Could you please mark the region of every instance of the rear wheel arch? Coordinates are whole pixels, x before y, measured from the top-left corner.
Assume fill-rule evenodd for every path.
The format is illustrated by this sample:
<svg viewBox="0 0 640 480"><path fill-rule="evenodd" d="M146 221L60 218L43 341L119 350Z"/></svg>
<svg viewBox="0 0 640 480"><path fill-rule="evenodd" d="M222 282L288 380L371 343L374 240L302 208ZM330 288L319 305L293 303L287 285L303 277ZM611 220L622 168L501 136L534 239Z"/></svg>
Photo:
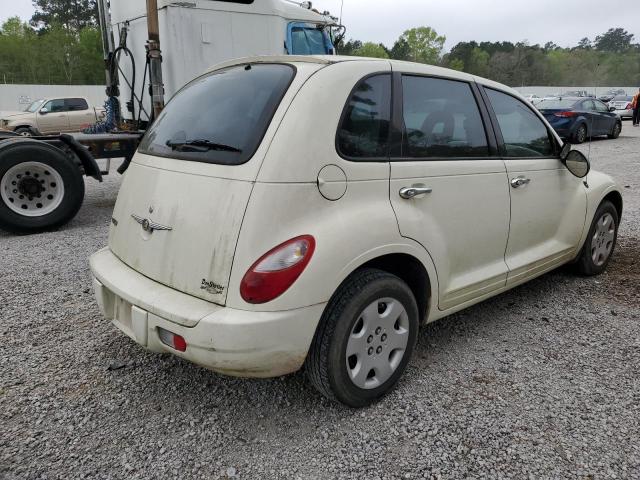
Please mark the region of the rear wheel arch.
<svg viewBox="0 0 640 480"><path fill-rule="evenodd" d="M391 274L396 276L406 283L414 295L418 308L420 317L419 318L420 323L424 323L427 319L433 296L433 284L426 268L422 262L414 256L406 253L389 253L373 258L360 265L351 272L347 277L348 278L356 272L363 269L377 269Z"/></svg>

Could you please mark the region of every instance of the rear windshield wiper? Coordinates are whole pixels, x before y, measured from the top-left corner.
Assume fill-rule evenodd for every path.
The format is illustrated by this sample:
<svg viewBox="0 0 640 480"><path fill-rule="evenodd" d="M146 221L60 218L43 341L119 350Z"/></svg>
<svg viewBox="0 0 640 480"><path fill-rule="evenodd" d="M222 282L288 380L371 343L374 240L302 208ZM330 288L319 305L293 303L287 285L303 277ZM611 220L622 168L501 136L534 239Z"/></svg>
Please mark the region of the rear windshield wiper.
<svg viewBox="0 0 640 480"><path fill-rule="evenodd" d="M201 149L210 150L226 151L231 152L240 153L243 151L236 147L224 144L214 142L204 139L195 139L182 142L173 142L169 140L165 144L174 150L185 151L201 151Z"/></svg>

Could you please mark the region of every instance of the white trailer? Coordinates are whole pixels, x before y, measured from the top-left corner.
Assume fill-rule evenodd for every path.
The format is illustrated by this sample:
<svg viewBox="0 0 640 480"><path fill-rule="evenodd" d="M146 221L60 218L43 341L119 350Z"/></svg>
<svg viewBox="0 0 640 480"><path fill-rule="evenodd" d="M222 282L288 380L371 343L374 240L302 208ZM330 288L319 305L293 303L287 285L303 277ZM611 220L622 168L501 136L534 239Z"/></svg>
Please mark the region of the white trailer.
<svg viewBox="0 0 640 480"><path fill-rule="evenodd" d="M179 2L168 0L157 0L162 57L162 73L166 102L186 83L202 73L214 64L234 58L249 56L292 54L334 54L331 29L337 27L337 19L326 12L322 14L311 8L311 2L296 3L288 0L195 0ZM116 47L124 44L132 52L136 70L134 92L139 97L145 89L144 96L149 99L147 87L143 83L143 74L147 55L145 46L148 36L146 6L145 0L110 0L110 23ZM131 94L127 81L131 82L133 77L131 61L120 54L120 97L123 101L129 99ZM123 107L122 116L131 119L131 113ZM149 113L149 101L143 101L143 108ZM143 110L142 120L148 119Z"/></svg>

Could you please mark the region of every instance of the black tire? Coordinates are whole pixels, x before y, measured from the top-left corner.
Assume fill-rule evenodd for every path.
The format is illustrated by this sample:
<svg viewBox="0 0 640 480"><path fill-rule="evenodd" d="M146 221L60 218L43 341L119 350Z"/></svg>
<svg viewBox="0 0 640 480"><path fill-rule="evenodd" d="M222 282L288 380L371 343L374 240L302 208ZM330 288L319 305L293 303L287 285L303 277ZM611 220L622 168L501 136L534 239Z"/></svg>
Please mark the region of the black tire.
<svg viewBox="0 0 640 480"><path fill-rule="evenodd" d="M621 121L617 121L614 126L612 131L608 136L609 139L614 139L618 138L620 134L622 129L622 125Z"/></svg>
<svg viewBox="0 0 640 480"><path fill-rule="evenodd" d="M617 239L619 220L618 212L612 203L604 200L598 208L593 219L586 239L582 249L575 263L575 269L580 275L591 276L601 274L606 268L614 252ZM614 223L613 239L611 241L610 251L604 262L600 264L596 263L593 257L594 251L594 238L598 226L598 222L606 215L610 215Z"/></svg>
<svg viewBox="0 0 640 480"><path fill-rule="evenodd" d="M583 123L578 126L573 138L573 143L578 144L580 144L586 141L588 133L586 125Z"/></svg>
<svg viewBox="0 0 640 480"><path fill-rule="evenodd" d="M75 216L82 204L85 190L84 181L81 170L71 158L61 150L51 145L40 141L22 138L5 139L0 145L0 186L4 176L12 167L28 161L41 163L50 167L61 177L64 188L64 194L60 203L55 209L45 215L35 216L21 215L10 208L0 195L0 228L15 233L33 233L57 228L67 222Z"/></svg>
<svg viewBox="0 0 640 480"><path fill-rule="evenodd" d="M380 270L367 268L358 270L342 283L326 307L312 343L306 362L306 372L311 383L327 398L339 401L351 407L363 407L375 401L387 393L395 386L409 361L417 338L418 326L418 308L414 297L408 286L400 278ZM346 350L349 337L365 308L377 300L386 297L399 301L406 311L408 322L408 341L402 358L389 378L376 388L359 388L351 379L347 370L347 359ZM392 358L390 351L387 358Z"/></svg>
<svg viewBox="0 0 640 480"><path fill-rule="evenodd" d="M24 136L33 136L34 134L33 130L29 127L20 127L14 130L17 135Z"/></svg>

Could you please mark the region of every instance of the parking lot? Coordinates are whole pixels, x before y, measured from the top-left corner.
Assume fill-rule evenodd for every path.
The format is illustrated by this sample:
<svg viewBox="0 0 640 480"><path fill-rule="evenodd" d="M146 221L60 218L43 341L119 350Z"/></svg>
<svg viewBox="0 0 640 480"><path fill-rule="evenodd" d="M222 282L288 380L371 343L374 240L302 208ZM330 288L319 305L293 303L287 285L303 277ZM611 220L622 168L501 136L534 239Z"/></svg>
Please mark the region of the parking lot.
<svg viewBox="0 0 640 480"><path fill-rule="evenodd" d="M626 122L618 140L597 139L591 143L591 167L613 175L623 187L625 204L616 252L607 272L599 277L579 278L564 268L422 329L414 356L396 391L371 407L357 411L327 401L306 383L303 373L270 380L252 380L223 377L174 357L146 353L102 317L94 301L87 257L106 244L110 217L121 179L114 169L101 185L88 179L86 200L77 218L57 232L18 237L0 231L0 318L2 375L0 379L0 478L466 478L640 478L640 129ZM586 154L589 144L578 147Z"/></svg>

